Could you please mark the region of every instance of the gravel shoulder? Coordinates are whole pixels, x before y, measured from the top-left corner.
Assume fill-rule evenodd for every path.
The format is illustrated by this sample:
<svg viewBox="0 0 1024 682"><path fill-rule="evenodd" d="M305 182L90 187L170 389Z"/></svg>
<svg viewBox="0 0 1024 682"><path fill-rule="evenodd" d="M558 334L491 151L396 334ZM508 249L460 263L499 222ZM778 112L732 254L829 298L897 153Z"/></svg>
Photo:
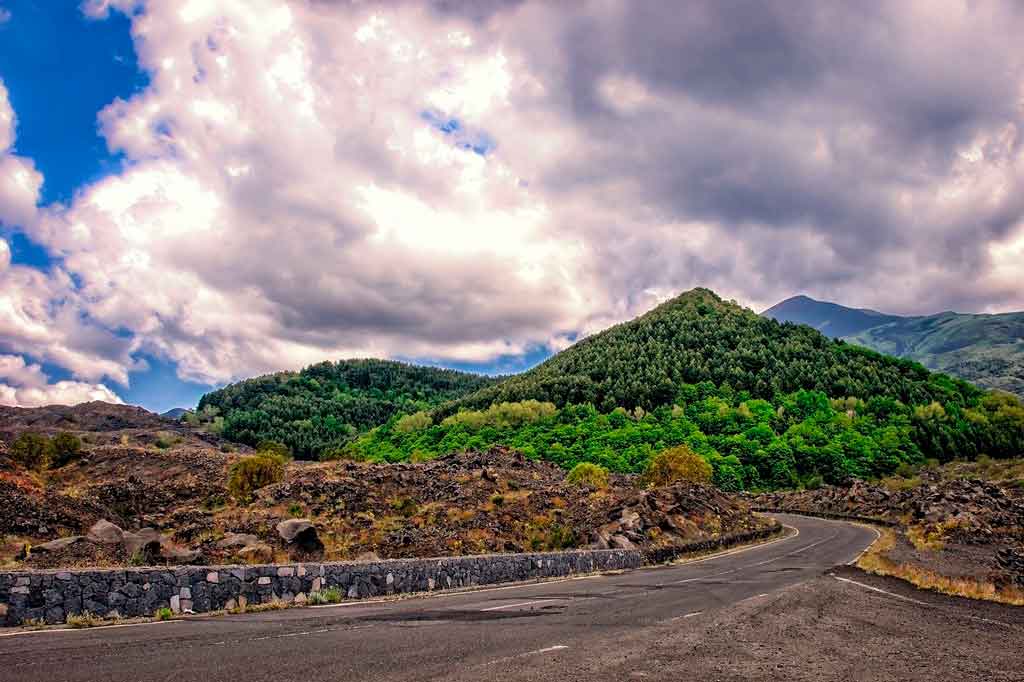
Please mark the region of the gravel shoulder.
<svg viewBox="0 0 1024 682"><path fill-rule="evenodd" d="M1024 681L1024 666L1019 649L1024 637L1024 609L921 592L898 580L869 575L855 568L838 567L828 574L757 599L749 600L683 621L648 629L613 649L577 658L575 667L563 672L562 679L678 680L683 670L687 679L703 680L822 681L897 680ZM522 675L511 674L511 679L542 679L534 669Z"/></svg>

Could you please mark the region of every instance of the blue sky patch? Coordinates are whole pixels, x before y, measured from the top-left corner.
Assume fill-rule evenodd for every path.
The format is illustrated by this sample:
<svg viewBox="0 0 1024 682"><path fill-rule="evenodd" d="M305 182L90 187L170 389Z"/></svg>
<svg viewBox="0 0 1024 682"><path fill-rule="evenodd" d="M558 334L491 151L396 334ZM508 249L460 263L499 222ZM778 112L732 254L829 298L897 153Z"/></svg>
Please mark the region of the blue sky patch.
<svg viewBox="0 0 1024 682"><path fill-rule="evenodd" d="M18 155L31 158L44 177L41 201L45 205L57 201L68 203L76 189L119 171L122 163L121 155L110 153L98 132L97 113L116 98L127 99L148 85L150 79L139 67L130 32L130 18L113 11L106 20L92 20L81 13L78 2L59 0L40 2L28 0L12 0L1 3L11 16L0 27L0 77L5 83L17 120L15 150Z"/></svg>
<svg viewBox="0 0 1024 682"><path fill-rule="evenodd" d="M420 118L445 135L451 138L453 144L457 147L477 154L481 156L486 156L495 149L496 143L492 137L484 131L467 129L459 119L444 114L435 110L425 110L420 113Z"/></svg>

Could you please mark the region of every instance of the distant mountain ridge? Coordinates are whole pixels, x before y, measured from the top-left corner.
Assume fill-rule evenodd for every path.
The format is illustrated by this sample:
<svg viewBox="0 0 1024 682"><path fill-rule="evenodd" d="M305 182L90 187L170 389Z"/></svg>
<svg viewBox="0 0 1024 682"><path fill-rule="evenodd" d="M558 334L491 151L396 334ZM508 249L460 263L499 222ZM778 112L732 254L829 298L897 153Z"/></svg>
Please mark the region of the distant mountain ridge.
<svg viewBox="0 0 1024 682"><path fill-rule="evenodd" d="M967 314L948 311L926 316L899 316L866 309L852 308L826 301L819 301L802 295L787 299L764 311L761 315L778 321L805 324L829 335L888 354L917 361L930 369L950 374L989 389L998 389L1024 396L1024 312L993 314Z"/></svg>

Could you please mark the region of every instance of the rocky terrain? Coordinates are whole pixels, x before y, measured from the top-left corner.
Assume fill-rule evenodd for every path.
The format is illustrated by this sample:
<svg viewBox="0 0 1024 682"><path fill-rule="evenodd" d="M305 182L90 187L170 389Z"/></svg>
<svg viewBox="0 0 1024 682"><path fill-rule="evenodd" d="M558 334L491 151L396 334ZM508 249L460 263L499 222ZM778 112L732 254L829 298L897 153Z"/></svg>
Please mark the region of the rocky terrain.
<svg viewBox="0 0 1024 682"><path fill-rule="evenodd" d="M878 519L896 525L896 534L884 558L894 564L914 567L943 576L989 583L1001 587L1024 586L1024 498L1016 481L958 477L965 473L981 474L977 464L956 464L922 471L912 479L887 479L877 485L857 480L846 486L826 486L812 490L763 494L750 499L756 507L775 510Z"/></svg>
<svg viewBox="0 0 1024 682"><path fill-rule="evenodd" d="M415 464L374 464L345 461L323 463L288 462L283 480L259 489L250 503L239 503L228 494L229 467L250 451L224 444L216 437L138 409L94 403L73 408L3 409L0 413L0 505L8 511L0 520L3 560L10 565L38 567L181 563L257 563L303 559L387 558L553 550L578 547L659 549L763 526L767 521L751 513L748 506L708 486L684 483L648 490L639 488L635 477L614 476L605 491L565 484L565 470L505 449L464 453ZM5 454L10 443L24 430L46 433L74 432L85 444L80 457L61 468L27 471Z"/></svg>

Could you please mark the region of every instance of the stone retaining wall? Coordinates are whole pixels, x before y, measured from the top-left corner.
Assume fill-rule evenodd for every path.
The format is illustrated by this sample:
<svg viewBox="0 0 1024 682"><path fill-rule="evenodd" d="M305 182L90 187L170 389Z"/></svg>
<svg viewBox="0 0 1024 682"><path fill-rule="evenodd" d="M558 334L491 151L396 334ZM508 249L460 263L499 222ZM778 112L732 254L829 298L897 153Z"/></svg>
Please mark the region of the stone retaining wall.
<svg viewBox="0 0 1024 682"><path fill-rule="evenodd" d="M781 513L808 516L826 519L849 521L857 522L888 527L897 527L901 524L893 520L877 517L864 516L826 512L795 509L786 509L755 506L751 508L755 511L765 513Z"/></svg>
<svg viewBox="0 0 1024 682"><path fill-rule="evenodd" d="M11 626L29 622L64 623L68 615L86 612L104 618L150 616L164 606L177 613L190 612L200 613L280 600L303 604L311 593L337 587L349 599L539 579L639 567L672 559L686 553L711 550L767 537L782 528L778 527L720 537L669 550L591 550L543 553L483 555L427 559L404 559L373 562L312 563L250 566L200 566L78 570L39 570L0 573L0 623Z"/></svg>

